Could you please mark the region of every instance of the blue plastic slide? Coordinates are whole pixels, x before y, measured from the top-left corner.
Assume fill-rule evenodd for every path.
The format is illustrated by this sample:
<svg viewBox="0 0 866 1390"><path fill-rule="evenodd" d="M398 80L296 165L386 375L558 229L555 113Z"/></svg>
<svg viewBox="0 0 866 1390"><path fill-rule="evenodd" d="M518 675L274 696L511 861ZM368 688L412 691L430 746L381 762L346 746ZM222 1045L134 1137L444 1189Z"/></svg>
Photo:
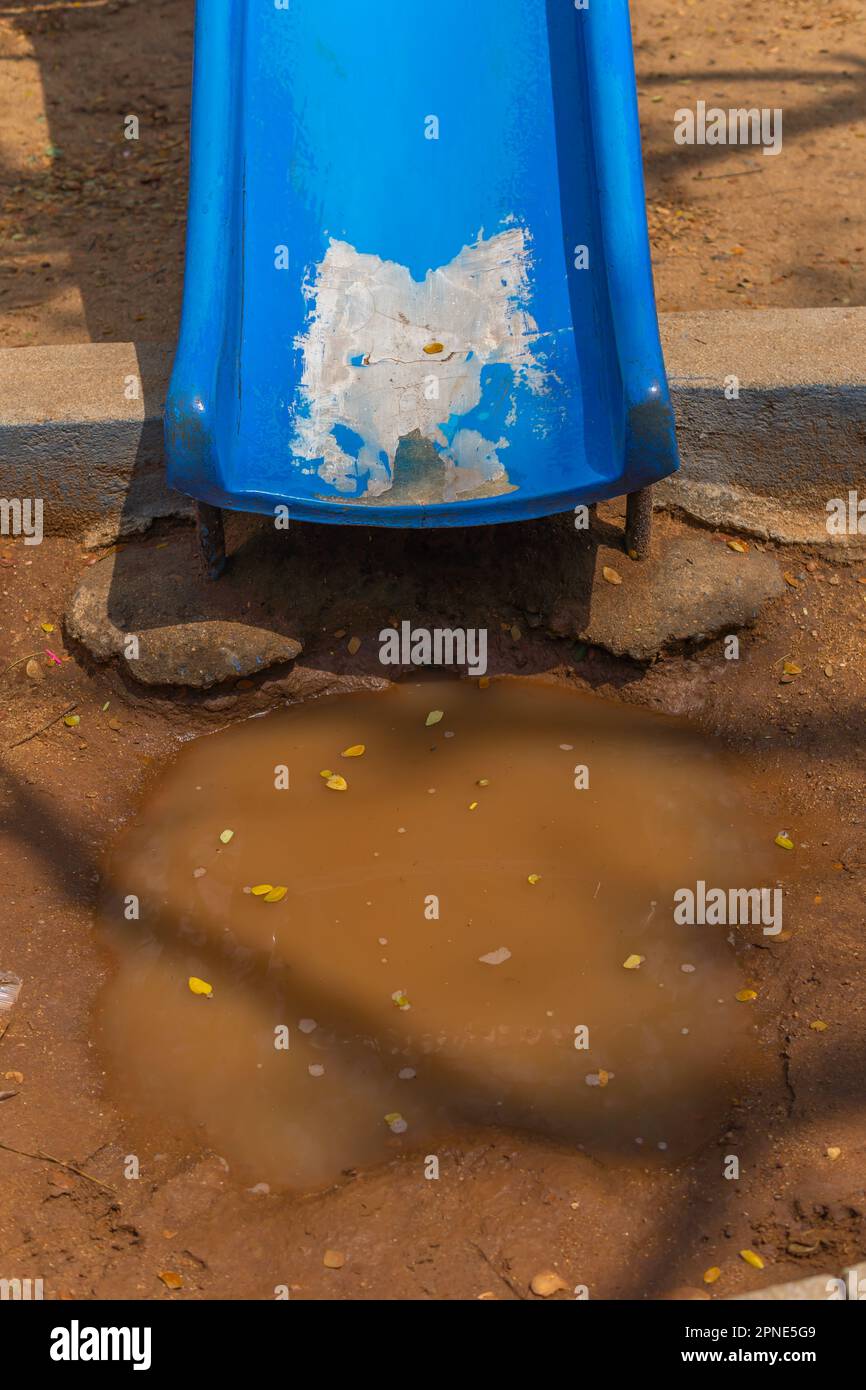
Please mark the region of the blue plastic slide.
<svg viewBox="0 0 866 1390"><path fill-rule="evenodd" d="M170 484L214 507L269 513L285 505L298 520L401 526L463 525L534 517L644 488L677 468L673 422L659 341L648 244L628 0L215 0L197 0L190 201L183 319L165 418Z"/></svg>

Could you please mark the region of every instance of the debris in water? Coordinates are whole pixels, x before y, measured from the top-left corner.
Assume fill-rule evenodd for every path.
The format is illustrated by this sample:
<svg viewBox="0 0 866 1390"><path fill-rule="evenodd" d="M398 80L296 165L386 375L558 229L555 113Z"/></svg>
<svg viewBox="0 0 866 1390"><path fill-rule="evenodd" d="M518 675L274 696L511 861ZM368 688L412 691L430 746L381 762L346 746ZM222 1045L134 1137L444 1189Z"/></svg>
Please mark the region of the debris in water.
<svg viewBox="0 0 866 1390"><path fill-rule="evenodd" d="M512 953L508 948L504 946L478 958L480 962L495 966L503 963L511 958Z"/></svg>
<svg viewBox="0 0 866 1390"><path fill-rule="evenodd" d="M441 722L444 717L444 711L440 710L434 710L429 712L425 721L426 727L431 727Z"/></svg>
<svg viewBox="0 0 866 1390"><path fill-rule="evenodd" d="M189 988L192 993L199 996L211 997L213 993L213 987L208 983L197 977L191 976L188 981Z"/></svg>
<svg viewBox="0 0 866 1390"><path fill-rule="evenodd" d="M234 837L234 830L230 829L226 829L221 832L219 839L223 845L228 845Z"/></svg>
<svg viewBox="0 0 866 1390"><path fill-rule="evenodd" d="M326 788L340 792L344 792L348 790L348 783L345 778L339 775L333 775L326 780Z"/></svg>
<svg viewBox="0 0 866 1390"><path fill-rule="evenodd" d="M637 970L645 961L647 957L637 954L630 954L623 963L623 968L627 970Z"/></svg>
<svg viewBox="0 0 866 1390"><path fill-rule="evenodd" d="M341 755L344 758L355 758L363 756L366 752L366 748L364 744L356 744L344 750Z"/></svg>

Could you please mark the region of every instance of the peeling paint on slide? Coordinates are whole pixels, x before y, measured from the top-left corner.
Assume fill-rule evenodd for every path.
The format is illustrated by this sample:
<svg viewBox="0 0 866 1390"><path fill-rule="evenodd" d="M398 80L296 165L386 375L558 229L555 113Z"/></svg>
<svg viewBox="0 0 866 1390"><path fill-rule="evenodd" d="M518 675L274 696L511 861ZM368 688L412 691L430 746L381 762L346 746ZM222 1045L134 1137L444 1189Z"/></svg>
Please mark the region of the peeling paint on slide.
<svg viewBox="0 0 866 1390"><path fill-rule="evenodd" d="M412 475L414 501L444 501L511 490L502 454L509 446L508 434L497 427L488 438L484 425L515 423L521 390L539 394L548 389L546 372L538 354L538 326L527 308L531 298L531 242L526 228L514 224L486 239L482 233L447 265L429 271L423 282L414 280L407 267L332 239L323 260L311 270L303 290L309 306L305 330L295 342L303 357L299 410L295 414L292 447L299 464L348 499L374 502Z"/></svg>

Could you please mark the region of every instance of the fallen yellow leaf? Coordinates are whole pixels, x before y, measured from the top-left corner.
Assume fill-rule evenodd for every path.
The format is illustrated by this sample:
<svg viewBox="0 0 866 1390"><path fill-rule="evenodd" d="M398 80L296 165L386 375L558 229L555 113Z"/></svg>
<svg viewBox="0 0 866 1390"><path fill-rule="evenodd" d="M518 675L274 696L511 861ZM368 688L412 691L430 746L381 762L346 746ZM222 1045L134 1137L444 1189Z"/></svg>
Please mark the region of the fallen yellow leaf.
<svg viewBox="0 0 866 1390"><path fill-rule="evenodd" d="M619 572L611 567L604 566L602 571L604 579L608 582L614 585L621 585L623 581Z"/></svg>
<svg viewBox="0 0 866 1390"><path fill-rule="evenodd" d="M817 1032L827 1031L828 1025L824 1020L815 1020L809 1024L811 1029Z"/></svg>
<svg viewBox="0 0 866 1390"><path fill-rule="evenodd" d="M793 676L802 674L802 668L795 662L789 661L785 661L783 665L783 670L784 674Z"/></svg>
<svg viewBox="0 0 866 1390"><path fill-rule="evenodd" d="M366 751L366 746L363 744L356 744L344 750L341 755L344 758L355 758L363 756Z"/></svg>
<svg viewBox="0 0 866 1390"><path fill-rule="evenodd" d="M541 880L541 876L537 874L530 874L527 880L529 884L534 886Z"/></svg>
<svg viewBox="0 0 866 1390"><path fill-rule="evenodd" d="M213 987L208 983L197 977L189 977L188 986L191 992L196 995L210 997L213 993Z"/></svg>
<svg viewBox="0 0 866 1390"><path fill-rule="evenodd" d="M54 624L49 622L44 622L40 624L41 630L47 634L50 634L54 632L55 628Z"/></svg>
<svg viewBox="0 0 866 1390"><path fill-rule="evenodd" d="M842 1151L840 1147L835 1146L831 1146L826 1149L826 1156L832 1161L834 1161L840 1157Z"/></svg>
<svg viewBox="0 0 866 1390"><path fill-rule="evenodd" d="M321 770L319 774L321 778L326 779L330 778L334 775L333 771L329 769L324 769L326 770Z"/></svg>
<svg viewBox="0 0 866 1390"><path fill-rule="evenodd" d="M173 1271L161 1271L157 1273L159 1278L168 1289L175 1291L183 1288L183 1279L181 1275Z"/></svg>
<svg viewBox="0 0 866 1390"><path fill-rule="evenodd" d="M444 717L444 711L440 710L432 710L427 716L425 723L426 727L431 727L439 723Z"/></svg>
<svg viewBox="0 0 866 1390"><path fill-rule="evenodd" d="M423 352L428 355L436 355L442 353L444 350L444 344L437 342L432 342L424 347Z"/></svg>
<svg viewBox="0 0 866 1390"><path fill-rule="evenodd" d="M639 968L641 964L645 962L645 956L637 954L630 954L623 963L623 968L629 970L635 970Z"/></svg>
<svg viewBox="0 0 866 1390"><path fill-rule="evenodd" d="M758 996L756 991L752 989L743 989L736 994L735 997L738 1002L753 1002Z"/></svg>
<svg viewBox="0 0 866 1390"><path fill-rule="evenodd" d="M733 539L735 540L728 540L726 543L729 548L738 553L748 553L748 544L740 540Z"/></svg>
<svg viewBox="0 0 866 1390"><path fill-rule="evenodd" d="M703 1281L705 1284L712 1285L718 1280L721 1275L721 1269L718 1267L711 1267L704 1272Z"/></svg>
<svg viewBox="0 0 866 1390"><path fill-rule="evenodd" d="M221 832L219 837L222 844L227 845L233 838L235 832L230 829L226 829Z"/></svg>
<svg viewBox="0 0 866 1390"><path fill-rule="evenodd" d="M476 801L469 804L469 810L474 811L478 806L478 802Z"/></svg>
<svg viewBox="0 0 866 1390"><path fill-rule="evenodd" d="M739 1252L742 1259L753 1268L760 1270L764 1268L764 1262L758 1254L751 1250L747 1249Z"/></svg>
<svg viewBox="0 0 866 1390"><path fill-rule="evenodd" d="M786 832L780 832L775 838L774 843L778 846L789 851L794 849L794 844Z"/></svg>
<svg viewBox="0 0 866 1390"><path fill-rule="evenodd" d="M274 886L264 897L264 902L273 903L281 901L287 894L287 886Z"/></svg>
<svg viewBox="0 0 866 1390"><path fill-rule="evenodd" d="M327 780L326 784L327 788L335 791L344 792L348 790L348 784L345 778L339 775L333 775Z"/></svg>
<svg viewBox="0 0 866 1390"><path fill-rule="evenodd" d="M251 888L251 892L253 895L258 897L263 896L272 891L272 885L268 884L259 884Z"/></svg>
<svg viewBox="0 0 866 1390"><path fill-rule="evenodd" d="M360 639L354 635L350 639L347 645L347 650L350 655L354 655L359 651L362 644Z"/></svg>
<svg viewBox="0 0 866 1390"><path fill-rule="evenodd" d="M72 728L78 727L80 723L80 716L71 714L69 714L64 717L63 721L66 726Z"/></svg>

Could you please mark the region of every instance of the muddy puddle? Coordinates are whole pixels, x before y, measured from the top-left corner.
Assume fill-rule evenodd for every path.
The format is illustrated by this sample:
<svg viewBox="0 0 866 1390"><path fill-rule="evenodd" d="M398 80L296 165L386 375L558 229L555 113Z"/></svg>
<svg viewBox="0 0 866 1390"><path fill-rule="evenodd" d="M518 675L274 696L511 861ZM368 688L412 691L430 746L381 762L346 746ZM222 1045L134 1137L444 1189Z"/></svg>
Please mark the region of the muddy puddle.
<svg viewBox="0 0 866 1390"><path fill-rule="evenodd" d="M101 1003L97 1028L111 1096L140 1117L151 1115L211 1146L252 1182L309 1187L400 1152L431 1153L464 1125L512 1127L580 1146L604 1161L676 1159L717 1135L757 1059L753 1004L735 997L749 985L744 934L728 926L675 922L675 894L684 889L773 887L778 868L777 832L751 800L744 780L717 744L668 719L531 681L423 681L380 693L329 698L260 718L190 743L164 773L108 860L100 915L118 964Z"/></svg>

